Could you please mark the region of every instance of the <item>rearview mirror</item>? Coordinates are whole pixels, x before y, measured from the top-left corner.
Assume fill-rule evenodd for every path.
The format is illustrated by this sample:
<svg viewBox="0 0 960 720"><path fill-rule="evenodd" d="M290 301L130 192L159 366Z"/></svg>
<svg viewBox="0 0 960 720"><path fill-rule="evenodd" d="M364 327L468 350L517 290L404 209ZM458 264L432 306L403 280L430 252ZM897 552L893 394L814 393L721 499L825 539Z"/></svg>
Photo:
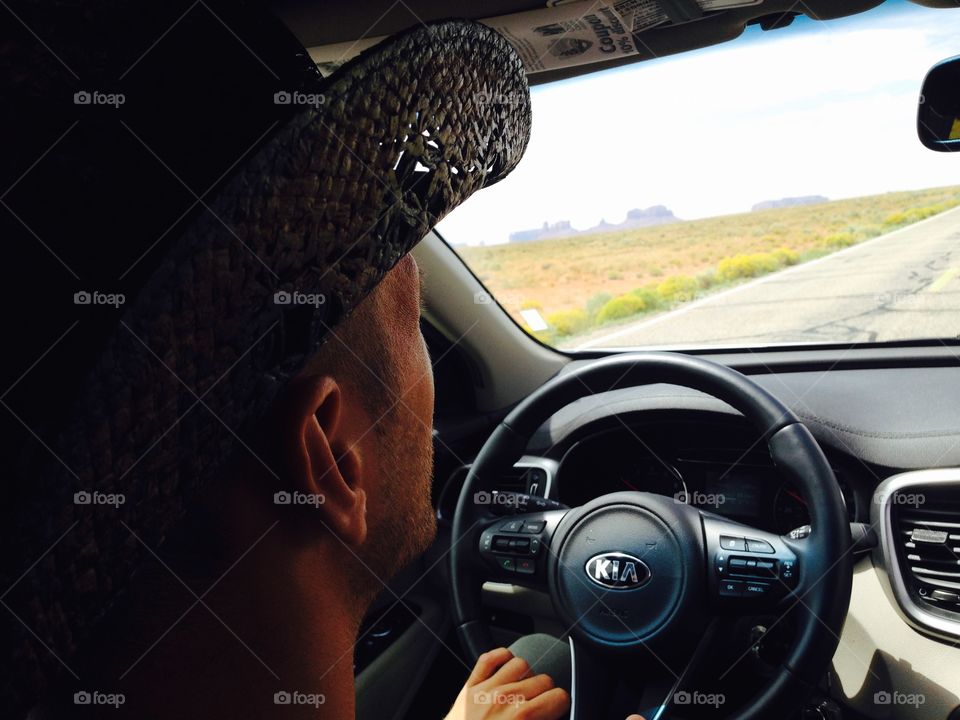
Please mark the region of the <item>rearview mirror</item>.
<svg viewBox="0 0 960 720"><path fill-rule="evenodd" d="M943 61L932 68L925 78L921 92L918 115L918 132L921 142L930 149L943 152L956 151L960 150L960 55Z"/></svg>

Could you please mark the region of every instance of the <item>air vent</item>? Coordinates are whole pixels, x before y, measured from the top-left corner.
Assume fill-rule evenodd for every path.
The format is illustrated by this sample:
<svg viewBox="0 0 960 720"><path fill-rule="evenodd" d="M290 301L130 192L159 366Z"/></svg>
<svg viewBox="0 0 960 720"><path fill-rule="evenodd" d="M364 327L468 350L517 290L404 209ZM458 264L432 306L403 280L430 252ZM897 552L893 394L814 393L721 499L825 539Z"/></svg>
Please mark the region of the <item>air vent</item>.
<svg viewBox="0 0 960 720"><path fill-rule="evenodd" d="M908 473L892 477L882 483L875 494L872 521L879 526L881 533L880 549L890 591L908 619L915 627L953 638L960 637L960 470L934 470Z"/></svg>
<svg viewBox="0 0 960 720"><path fill-rule="evenodd" d="M900 540L898 555L909 590L924 602L951 611L960 612L960 498L947 496L942 490L929 486L917 485L894 493L891 498L893 528Z"/></svg>
<svg viewBox="0 0 960 720"><path fill-rule="evenodd" d="M485 489L503 492L517 492L544 497L548 497L557 465L556 461L530 456L526 456L498 480L495 487ZM453 516L459 494L471 465L462 465L455 470L448 479L441 493L438 503L437 516L440 521L451 521Z"/></svg>
<svg viewBox="0 0 960 720"><path fill-rule="evenodd" d="M540 496L544 496L548 475L547 470L542 467L520 466L518 465L502 477L495 489L502 492L516 492Z"/></svg>

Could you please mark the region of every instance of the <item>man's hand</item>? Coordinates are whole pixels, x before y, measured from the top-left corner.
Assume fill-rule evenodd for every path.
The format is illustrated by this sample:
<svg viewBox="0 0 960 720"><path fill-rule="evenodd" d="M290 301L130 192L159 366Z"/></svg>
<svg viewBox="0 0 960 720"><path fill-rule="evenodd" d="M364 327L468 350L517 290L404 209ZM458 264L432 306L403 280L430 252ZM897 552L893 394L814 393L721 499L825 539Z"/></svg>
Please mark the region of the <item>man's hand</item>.
<svg viewBox="0 0 960 720"><path fill-rule="evenodd" d="M466 684L458 696L446 720L504 720L509 719L540 720L558 720L568 711L570 701L568 693L561 688L555 688L552 678L544 674L532 675L529 665L524 659L516 657L506 648L499 648L481 655Z"/></svg>
<svg viewBox="0 0 960 720"><path fill-rule="evenodd" d="M552 678L544 674L533 675L528 664L524 659L516 657L506 648L499 648L481 655L466 684L458 696L446 720L558 720L568 712L570 705L569 695L563 688L555 688ZM640 715L632 715L626 720L644 720Z"/></svg>

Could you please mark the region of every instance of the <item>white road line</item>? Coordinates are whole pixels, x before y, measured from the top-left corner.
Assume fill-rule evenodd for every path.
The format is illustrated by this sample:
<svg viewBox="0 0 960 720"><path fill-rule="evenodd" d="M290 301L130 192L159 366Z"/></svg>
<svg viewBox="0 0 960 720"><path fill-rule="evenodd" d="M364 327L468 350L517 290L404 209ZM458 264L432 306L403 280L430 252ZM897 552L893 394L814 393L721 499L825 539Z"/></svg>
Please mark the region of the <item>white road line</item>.
<svg viewBox="0 0 960 720"><path fill-rule="evenodd" d="M729 296L784 277L798 271L808 269L826 261L851 254L871 246L879 241L884 241L903 233L911 231L952 214L960 212L959 206L907 226L862 242L816 259L795 265L706 297L672 311L667 312L645 321L635 323L611 333L589 341L568 350L575 351L589 349L617 338L632 334L640 330L674 319L698 308ZM603 347L615 349L609 345Z"/></svg>

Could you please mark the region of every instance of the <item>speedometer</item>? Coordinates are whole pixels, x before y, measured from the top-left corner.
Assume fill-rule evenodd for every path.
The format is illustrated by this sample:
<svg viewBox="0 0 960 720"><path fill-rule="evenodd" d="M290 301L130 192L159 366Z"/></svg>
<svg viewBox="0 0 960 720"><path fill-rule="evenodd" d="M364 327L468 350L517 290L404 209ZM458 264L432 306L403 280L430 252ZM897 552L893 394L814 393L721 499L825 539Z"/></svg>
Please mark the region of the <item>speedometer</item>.
<svg viewBox="0 0 960 720"><path fill-rule="evenodd" d="M774 511L777 532L785 533L802 526L810 524L810 515L807 503L798 490L791 483L786 482L779 489L775 498ZM849 486L843 480L838 480L843 500L849 517L851 521L856 520L856 507L855 498Z"/></svg>
<svg viewBox="0 0 960 720"><path fill-rule="evenodd" d="M807 503L799 493L789 483L785 483L779 490L776 496L774 509L777 528L777 532L786 533L794 529L810 523L810 517Z"/></svg>
<svg viewBox="0 0 960 720"><path fill-rule="evenodd" d="M682 499L687 498L687 489L681 474L674 466L655 460L647 462L621 469L617 479L621 490L625 490L647 492Z"/></svg>

